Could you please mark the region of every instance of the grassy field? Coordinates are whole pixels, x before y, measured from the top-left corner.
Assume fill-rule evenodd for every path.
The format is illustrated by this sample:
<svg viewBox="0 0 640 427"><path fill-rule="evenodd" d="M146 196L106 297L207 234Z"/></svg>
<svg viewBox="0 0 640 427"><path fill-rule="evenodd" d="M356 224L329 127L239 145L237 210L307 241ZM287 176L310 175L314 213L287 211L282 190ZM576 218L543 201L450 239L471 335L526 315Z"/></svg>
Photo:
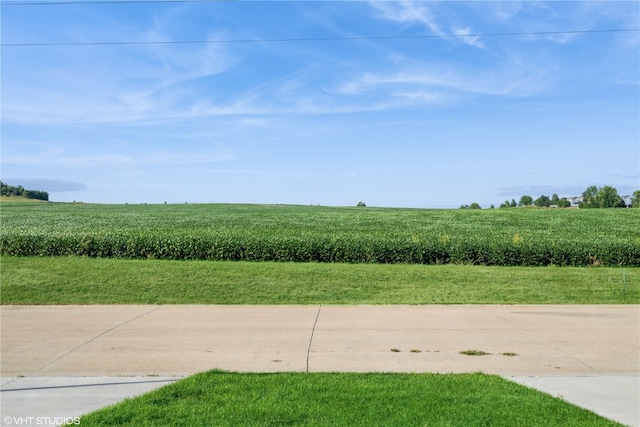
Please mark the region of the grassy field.
<svg viewBox="0 0 640 427"><path fill-rule="evenodd" d="M540 392L516 384L496 376L477 374L442 375L438 374L353 374L343 373L321 374L288 373L272 374L245 374L213 371L199 374L144 395L82 417L81 426L150 426L155 425L188 426L416 426L509 426L620 426L591 412Z"/></svg>
<svg viewBox="0 0 640 427"><path fill-rule="evenodd" d="M450 210L341 208L302 206L208 205L103 205L48 203L3 203L0 212L2 231L0 238L0 255L45 256L75 255L92 257L269 261L373 263L464 264L497 265L640 266L640 209L536 209Z"/></svg>
<svg viewBox="0 0 640 427"><path fill-rule="evenodd" d="M42 200L36 199L29 199L25 197L19 196L0 196L0 203L4 204L9 203L46 203L48 202Z"/></svg>
<svg viewBox="0 0 640 427"><path fill-rule="evenodd" d="M627 304L640 302L640 268L572 267L500 267L457 265L408 265L248 262L98 259L78 257L8 257L0 257L2 304Z"/></svg>

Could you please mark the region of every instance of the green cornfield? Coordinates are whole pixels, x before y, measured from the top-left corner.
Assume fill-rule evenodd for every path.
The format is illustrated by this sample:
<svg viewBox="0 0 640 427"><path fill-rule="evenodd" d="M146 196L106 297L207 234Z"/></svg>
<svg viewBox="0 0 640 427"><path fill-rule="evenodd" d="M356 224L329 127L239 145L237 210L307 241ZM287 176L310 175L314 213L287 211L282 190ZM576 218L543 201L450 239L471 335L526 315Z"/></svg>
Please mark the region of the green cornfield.
<svg viewBox="0 0 640 427"><path fill-rule="evenodd" d="M367 263L471 264L517 266L553 265L566 266L640 266L640 209L548 209L526 208L479 210L442 210L263 205L188 204L182 205L106 205L51 203L3 203L0 209L1 230L0 255L23 256L73 256L131 258Z"/></svg>

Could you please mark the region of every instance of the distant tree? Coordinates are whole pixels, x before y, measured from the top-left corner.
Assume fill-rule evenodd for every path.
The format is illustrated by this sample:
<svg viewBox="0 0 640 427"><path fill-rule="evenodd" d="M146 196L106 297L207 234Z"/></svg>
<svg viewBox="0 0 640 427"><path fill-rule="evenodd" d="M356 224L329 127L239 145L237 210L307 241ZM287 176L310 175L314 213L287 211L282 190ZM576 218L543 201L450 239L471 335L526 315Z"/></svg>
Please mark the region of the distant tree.
<svg viewBox="0 0 640 427"><path fill-rule="evenodd" d="M505 202L501 204L499 208L510 208L511 206L510 202L507 199Z"/></svg>
<svg viewBox="0 0 640 427"><path fill-rule="evenodd" d="M632 201L632 207L636 208L640 208L640 190L636 190L635 192L634 190Z"/></svg>
<svg viewBox="0 0 640 427"><path fill-rule="evenodd" d="M583 192L583 202L578 205L582 208L605 208L626 207L624 200L619 196L616 188L609 186L605 186L601 188L597 188L596 186L591 186Z"/></svg>
<svg viewBox="0 0 640 427"><path fill-rule="evenodd" d="M490 207L490 209L495 209L495 207L493 203Z"/></svg>
<svg viewBox="0 0 640 427"><path fill-rule="evenodd" d="M47 201L49 200L49 194L45 191L29 190L25 190L25 197L29 199L35 199Z"/></svg>
<svg viewBox="0 0 640 427"><path fill-rule="evenodd" d="M598 192L598 188L595 186L590 186L582 193L583 201L579 205L580 208L595 208L599 207L596 201L596 196Z"/></svg>
<svg viewBox="0 0 640 427"><path fill-rule="evenodd" d="M571 206L571 202L567 199L565 198L563 198L559 200L557 204L559 208L567 208Z"/></svg>
<svg viewBox="0 0 640 427"><path fill-rule="evenodd" d="M603 208L626 207L623 199L619 196L617 190L613 187L609 186L605 186L600 188L596 194L596 200L598 207Z"/></svg>
<svg viewBox="0 0 640 427"><path fill-rule="evenodd" d="M531 196L527 195L523 195L520 199L520 205L523 206L531 206L533 203L533 199Z"/></svg>
<svg viewBox="0 0 640 427"><path fill-rule="evenodd" d="M510 207L515 207L513 208L517 207L517 203L516 203L515 199L512 199L511 204L510 202Z"/></svg>
<svg viewBox="0 0 640 427"><path fill-rule="evenodd" d="M366 207L366 204L364 202L360 201L359 203L358 201L357 207Z"/></svg>
<svg viewBox="0 0 640 427"><path fill-rule="evenodd" d="M551 204L551 200L548 196L544 195L541 195L539 198L534 201L534 205L540 207L549 207Z"/></svg>
<svg viewBox="0 0 640 427"><path fill-rule="evenodd" d="M551 198L551 205L559 205L560 199L557 193L554 193Z"/></svg>
<svg viewBox="0 0 640 427"><path fill-rule="evenodd" d="M473 203L472 202L470 206L469 204L469 209L481 209L481 207L478 203L474 202Z"/></svg>
<svg viewBox="0 0 640 427"><path fill-rule="evenodd" d="M22 186L12 186L0 181L0 194L4 196L8 196L25 197L30 199L34 199L47 200L49 196L47 192L43 191L31 190L27 190Z"/></svg>
<svg viewBox="0 0 640 427"><path fill-rule="evenodd" d="M15 195L18 196L24 196L25 194L25 189L23 186L19 185L20 186L15 187Z"/></svg>

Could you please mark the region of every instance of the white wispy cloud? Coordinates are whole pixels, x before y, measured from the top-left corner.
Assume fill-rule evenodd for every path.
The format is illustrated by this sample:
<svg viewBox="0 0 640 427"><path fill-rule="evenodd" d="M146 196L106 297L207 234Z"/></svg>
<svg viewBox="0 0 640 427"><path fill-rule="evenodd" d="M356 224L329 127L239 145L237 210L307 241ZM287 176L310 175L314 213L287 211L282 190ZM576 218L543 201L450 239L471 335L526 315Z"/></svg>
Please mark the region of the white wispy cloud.
<svg viewBox="0 0 640 427"><path fill-rule="evenodd" d="M431 11L429 5L421 2L403 0L396 2L386 2L370 1L371 6L379 12L381 18L387 20L408 26L414 25L418 25L423 27L435 35L445 37L474 47L483 49L486 46L479 40L480 36L468 36L474 33L471 27L467 25L461 28L450 22L443 16L436 17ZM461 37L449 37L452 35Z"/></svg>
<svg viewBox="0 0 640 427"><path fill-rule="evenodd" d="M418 101L422 103L436 103L441 102L442 98L442 94L436 92L432 92L421 90L415 91L405 91L391 92L390 95L398 97L405 98Z"/></svg>
<svg viewBox="0 0 640 427"><path fill-rule="evenodd" d="M236 156L232 151L223 149L181 149L170 151L165 148L154 150L147 150L139 154L128 152L107 151L100 147L86 146L83 153L77 153L73 147L59 147L53 148L45 147L42 151L29 152L13 149L7 153L3 153L3 164L8 165L35 166L58 166L87 168L108 166L117 167L135 167L173 165L192 165L222 162L234 159Z"/></svg>
<svg viewBox="0 0 640 427"><path fill-rule="evenodd" d="M349 66L322 64L327 60L339 61L325 52L321 61L295 64L282 75L265 77L258 73L240 84L236 78L216 79L239 71L251 58L220 44L174 46L158 45L111 50L105 48L94 60L85 53L67 52L65 61L45 70L32 69L25 79L13 79L14 84L3 89L3 121L10 123L35 124L125 124L156 123L236 116L258 119L288 114L331 114L387 110L414 104L434 104L451 101L452 94L516 97L537 94L552 87L549 64L543 64L531 53L526 60L516 60L522 53L490 52L499 61L478 62L473 68L440 63L433 65L388 48L378 50L387 61L384 65L371 59L348 58ZM405 1L395 2L374 2L369 3L380 19L408 26L418 25L437 35L459 35L454 39L479 49L486 49L486 42L474 34L473 27L463 21L474 14L453 16L453 9L442 10L430 3ZM156 17L151 28L143 32L141 37L151 40L167 40L180 33L185 25L175 25L183 16L178 12ZM494 14L500 18L515 17L533 8L554 8L548 5L528 5L501 3L494 6ZM569 43L578 35L556 36L554 43ZM203 38L229 38L221 28L218 33L208 32ZM557 24L568 20L566 14L551 15ZM586 9L582 15L593 18L595 11ZM53 73L55 84L47 84L47 77Z"/></svg>
<svg viewBox="0 0 640 427"><path fill-rule="evenodd" d="M525 3L518 1L497 1L483 4L482 7L494 7L492 12L494 16L502 20L507 21L514 19L521 11Z"/></svg>
<svg viewBox="0 0 640 427"><path fill-rule="evenodd" d="M10 123L36 124L124 123L184 116L189 116L189 107L200 99L220 96L212 86L203 92L201 85L202 81L229 71L239 59L233 54L229 54L224 46L214 44L196 45L181 46L154 45L143 47L134 46L115 50L102 47L93 48L89 47L64 52L64 60L54 61L49 68L33 68L19 78L13 79L13 85L3 88L3 121ZM6 55L10 60L14 57Z"/></svg>
<svg viewBox="0 0 640 427"><path fill-rule="evenodd" d="M474 94L498 96L524 96L534 94L545 89L544 71L540 69L513 69L509 68L494 70L477 71L473 70L458 70L445 66L438 66L426 71L420 71L392 73L366 73L359 77L339 84L332 90L337 94L354 96L384 88L391 88L394 93L398 93L403 87L414 86L414 92L428 93L433 94L443 90Z"/></svg>
<svg viewBox="0 0 640 427"><path fill-rule="evenodd" d="M485 44L479 40L480 36L476 34L472 31L471 27L467 27L463 28L452 28L453 34L458 36L467 44L471 46L483 49L485 48Z"/></svg>
<svg viewBox="0 0 640 427"><path fill-rule="evenodd" d="M378 11L381 18L407 25L418 24L423 26L430 30L433 34L440 35L446 34L440 27L437 21L430 11L426 4L410 1L403 0L398 2L383 2L373 1L369 4Z"/></svg>

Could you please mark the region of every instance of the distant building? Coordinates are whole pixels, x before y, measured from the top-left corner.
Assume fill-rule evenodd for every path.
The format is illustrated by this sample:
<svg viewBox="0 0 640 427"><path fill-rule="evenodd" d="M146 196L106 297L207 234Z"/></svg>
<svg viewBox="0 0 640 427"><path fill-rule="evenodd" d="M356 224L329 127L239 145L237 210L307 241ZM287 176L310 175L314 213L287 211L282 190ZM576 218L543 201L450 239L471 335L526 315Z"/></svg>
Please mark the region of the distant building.
<svg viewBox="0 0 640 427"><path fill-rule="evenodd" d="M570 207L579 207L580 203L584 200L582 196L574 196L572 197L568 197L567 200L571 203ZM632 206L632 197L628 195L624 195L619 197L621 197L621 198L624 202L627 208L633 207Z"/></svg>
<svg viewBox="0 0 640 427"><path fill-rule="evenodd" d="M579 204L583 202L583 197L581 196L574 196L572 197L568 197L567 200L571 203L570 206L571 207L579 207Z"/></svg>

